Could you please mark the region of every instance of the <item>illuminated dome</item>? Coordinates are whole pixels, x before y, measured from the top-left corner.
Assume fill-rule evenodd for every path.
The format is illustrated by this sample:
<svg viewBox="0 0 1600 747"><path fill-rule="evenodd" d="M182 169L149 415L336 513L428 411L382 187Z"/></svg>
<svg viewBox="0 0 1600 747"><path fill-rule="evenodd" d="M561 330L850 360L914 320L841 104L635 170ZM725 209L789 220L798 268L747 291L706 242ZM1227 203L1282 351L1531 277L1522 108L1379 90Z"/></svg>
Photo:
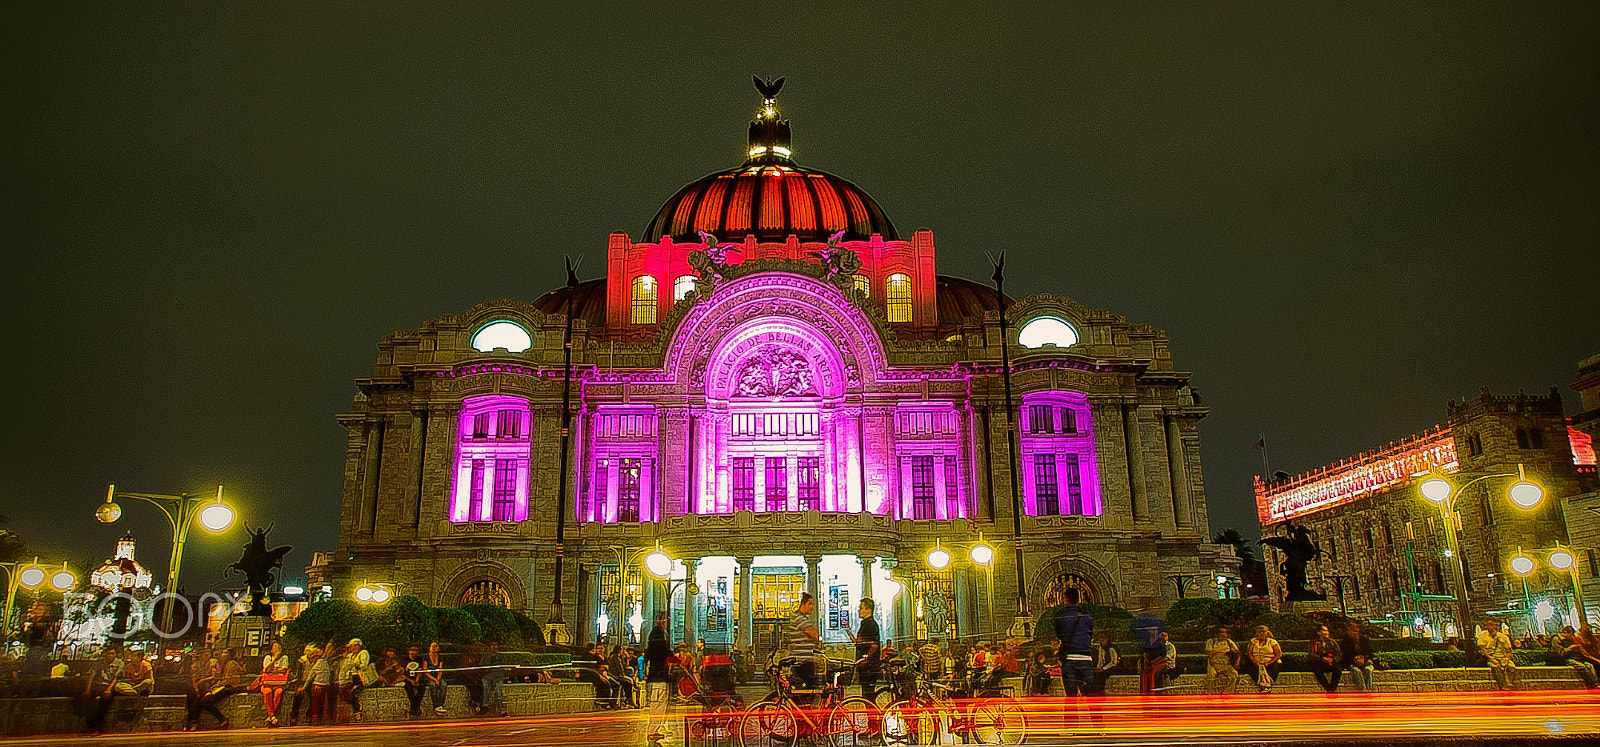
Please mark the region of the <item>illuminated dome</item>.
<svg viewBox="0 0 1600 747"><path fill-rule="evenodd" d="M764 241L783 241L793 234L801 241L825 242L833 233L844 231L843 240L867 240L875 233L890 241L898 238L892 223L877 202L860 188L837 176L798 166L793 162L788 121L780 120L774 97L783 84L781 78L774 84L756 83L765 100L762 109L750 126L748 160L737 168L713 173L685 186L663 205L643 235L644 243L657 243L665 236L672 236L673 241L699 243L699 231L707 231L723 242L739 242L751 234Z"/></svg>

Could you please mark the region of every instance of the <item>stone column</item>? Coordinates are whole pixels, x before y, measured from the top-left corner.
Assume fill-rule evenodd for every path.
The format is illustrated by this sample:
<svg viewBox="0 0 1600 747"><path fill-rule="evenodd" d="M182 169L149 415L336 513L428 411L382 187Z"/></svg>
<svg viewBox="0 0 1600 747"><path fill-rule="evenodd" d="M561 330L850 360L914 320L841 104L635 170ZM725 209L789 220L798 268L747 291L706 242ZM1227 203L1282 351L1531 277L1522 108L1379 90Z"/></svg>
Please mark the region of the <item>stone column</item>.
<svg viewBox="0 0 1600 747"><path fill-rule="evenodd" d="M753 556L738 556L736 560L739 570L739 606L737 611L738 629L737 645L742 649L750 649L753 645Z"/></svg>
<svg viewBox="0 0 1600 747"><path fill-rule="evenodd" d="M1186 533L1193 531L1193 510L1187 475L1187 465L1185 457L1179 420L1169 414L1164 418L1170 475L1175 514L1175 526L1179 532Z"/></svg>
<svg viewBox="0 0 1600 747"><path fill-rule="evenodd" d="M1133 516L1135 524L1147 524L1151 521L1148 495L1145 486L1145 470L1137 404L1130 403L1124 405L1122 409L1126 453L1128 461L1128 472L1127 476L1133 505Z"/></svg>
<svg viewBox="0 0 1600 747"><path fill-rule="evenodd" d="M815 601L813 616L813 624L817 625L818 631L822 629L818 612L823 606L824 602L820 598L820 567L821 555L807 555L804 556L807 572L807 590Z"/></svg>
<svg viewBox="0 0 1600 747"><path fill-rule="evenodd" d="M379 492L385 431L387 422L385 417L380 415L370 422L367 429L362 484L362 514L359 520L364 530L370 534L376 534Z"/></svg>
<svg viewBox="0 0 1600 747"><path fill-rule="evenodd" d="M862 568L862 578L860 586L862 598L873 598L873 567L876 557L872 555L859 555L857 559Z"/></svg>
<svg viewBox="0 0 1600 747"><path fill-rule="evenodd" d="M682 561L685 569L683 616L684 639L692 648L697 640L696 625L698 595L689 593L692 588L697 588L697 571L700 558L686 558Z"/></svg>
<svg viewBox="0 0 1600 747"><path fill-rule="evenodd" d="M409 504L403 513L403 522L415 528L420 520L423 493L424 461L424 453L426 449L428 422L428 413L426 408L417 408L412 411L410 448L408 473L411 480L409 491Z"/></svg>

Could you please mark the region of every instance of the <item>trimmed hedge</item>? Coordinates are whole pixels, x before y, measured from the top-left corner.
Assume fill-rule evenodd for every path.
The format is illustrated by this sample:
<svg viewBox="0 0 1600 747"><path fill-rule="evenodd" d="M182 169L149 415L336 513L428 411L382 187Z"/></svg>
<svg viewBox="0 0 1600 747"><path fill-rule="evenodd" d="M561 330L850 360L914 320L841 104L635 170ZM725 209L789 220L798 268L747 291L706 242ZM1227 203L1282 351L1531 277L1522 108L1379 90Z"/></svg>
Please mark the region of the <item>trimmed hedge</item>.
<svg viewBox="0 0 1600 747"><path fill-rule="evenodd" d="M493 639L509 650L525 650L543 646L543 635L537 623L514 611L492 606L472 605L462 608L435 608L427 606L414 596L400 596L385 605L360 605L345 599L328 600L311 604L285 628L285 649L297 655L304 645L333 641L341 645L351 638L361 638L368 649L375 652L391 645L402 653L407 645L438 641L450 648Z"/></svg>

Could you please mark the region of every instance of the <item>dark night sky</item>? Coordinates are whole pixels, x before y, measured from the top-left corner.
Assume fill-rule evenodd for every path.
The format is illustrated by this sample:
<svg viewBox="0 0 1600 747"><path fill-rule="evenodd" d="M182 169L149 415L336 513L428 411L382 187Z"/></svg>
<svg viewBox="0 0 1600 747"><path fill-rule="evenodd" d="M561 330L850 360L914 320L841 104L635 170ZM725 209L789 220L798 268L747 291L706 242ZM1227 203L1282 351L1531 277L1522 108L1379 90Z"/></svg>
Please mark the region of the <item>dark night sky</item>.
<svg viewBox="0 0 1600 747"><path fill-rule="evenodd" d="M107 556L126 524L145 542L143 556L162 574L169 531L149 506L129 506L124 524L101 527L90 517L108 482L141 491L207 490L221 481L252 522L274 521L296 567L334 543L345 436L332 417L346 410L383 334L502 295L530 299L561 283L560 255L586 254L585 277L599 275L607 231L638 232L680 184L737 163L756 104L750 73L789 78L780 103L794 127L797 161L848 177L877 197L901 230L935 229L942 273L987 278L983 250L1008 249L1016 294L1053 291L1164 329L1213 413L1202 428L1212 526L1256 530L1249 480L1260 464L1249 444L1265 432L1275 468L1298 472L1438 423L1448 397L1570 384L1579 358L1600 351L1596 304L1600 225L1600 5L1263 4L1173 3L1108 14L1039 4L867 9L851 5L807 15L799 3L586 10L525 3L501 11L474 4L67 4L8 5L0 40L0 238L9 394L0 451L0 508L27 539L72 559ZM215 579L244 537L196 538L187 566L193 586Z"/></svg>

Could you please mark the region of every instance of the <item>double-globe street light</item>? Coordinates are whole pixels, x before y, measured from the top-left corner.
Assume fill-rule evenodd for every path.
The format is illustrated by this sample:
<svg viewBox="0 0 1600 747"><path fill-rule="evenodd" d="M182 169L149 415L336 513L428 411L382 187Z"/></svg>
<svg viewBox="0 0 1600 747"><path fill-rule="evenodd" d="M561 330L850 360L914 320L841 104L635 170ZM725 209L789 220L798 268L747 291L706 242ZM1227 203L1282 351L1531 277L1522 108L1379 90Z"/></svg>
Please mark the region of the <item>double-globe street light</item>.
<svg viewBox="0 0 1600 747"><path fill-rule="evenodd" d="M1573 596L1577 614L1577 627L1585 623L1584 602L1581 583L1578 577L1576 558L1571 551L1558 543L1554 549L1541 549L1533 551L1545 555L1547 564L1554 569L1568 575L1573 591ZM1519 547L1517 555L1512 557L1509 563L1510 569L1523 580L1524 606L1529 602L1526 577L1536 570L1537 562ZM1528 611L1531 617L1534 614L1531 607Z"/></svg>
<svg viewBox="0 0 1600 747"><path fill-rule="evenodd" d="M1514 505L1526 510L1535 508L1543 499L1544 490L1539 486L1527 480L1523 467L1520 463L1515 473L1485 473L1473 475L1469 481L1458 486L1432 466L1419 485L1419 491L1424 499L1436 505L1441 512L1446 544L1445 554L1456 591L1458 625L1464 650L1470 651L1476 642L1472 633L1474 624L1469 602L1462 554L1459 543L1459 533L1461 529L1461 518L1456 506L1456 499L1474 484L1491 479L1515 477L1517 481L1508 488L1508 497Z"/></svg>
<svg viewBox="0 0 1600 747"><path fill-rule="evenodd" d="M980 531L977 542L968 547L968 559L974 564L983 568L985 572L989 618L989 635L994 636L997 632L993 599L993 577L995 550L984 538ZM926 555L926 562L934 571L943 571L950 566L953 556L936 540L934 548Z"/></svg>
<svg viewBox="0 0 1600 747"><path fill-rule="evenodd" d="M400 587L401 583L364 583L356 589L354 595L358 603L382 605L391 600L396 594L389 589L390 586Z"/></svg>
<svg viewBox="0 0 1600 747"><path fill-rule="evenodd" d="M95 518L102 523L114 523L122 516L122 510L116 499L133 499L145 501L158 507L169 520L173 530L173 543L169 563L169 572L162 612L162 618L168 626L172 624L172 610L178 587L182 559L190 528L196 522L209 532L219 533L231 527L236 517L234 509L223 502L223 486L218 486L215 495L182 493L174 495L118 491L112 483L108 488L105 500L95 511Z"/></svg>
<svg viewBox="0 0 1600 747"><path fill-rule="evenodd" d="M31 563L10 562L0 563L0 569L7 570L8 578L4 610L4 617L0 619L0 643L9 644L11 635L11 615L17 590L21 588L31 592L45 585L47 581L54 590L63 593L70 591L76 584L76 578L64 562L60 569L52 573L40 565L36 556Z"/></svg>

